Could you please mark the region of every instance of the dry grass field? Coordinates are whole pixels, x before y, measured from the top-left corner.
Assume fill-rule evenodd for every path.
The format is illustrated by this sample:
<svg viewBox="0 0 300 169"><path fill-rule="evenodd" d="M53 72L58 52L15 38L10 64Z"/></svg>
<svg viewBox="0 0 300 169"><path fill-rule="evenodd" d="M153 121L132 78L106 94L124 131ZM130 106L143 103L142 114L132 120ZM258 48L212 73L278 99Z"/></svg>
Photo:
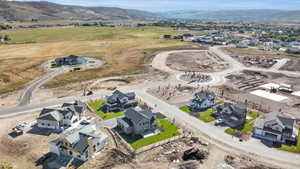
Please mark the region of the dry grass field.
<svg viewBox="0 0 300 169"><path fill-rule="evenodd" d="M141 65L155 52L164 49L185 47L191 45L177 40L171 40L163 39L162 35L167 34L171 34L175 35L183 32L174 31L170 28L151 27L133 28L88 27L56 27L54 28L22 29L6 31L1 33L10 35L11 39L10 44L0 45L0 94L2 94L22 88L25 84L43 74L39 66L44 62L52 58L60 57L72 54L83 56L93 57L104 60L107 64L103 68L90 70L82 72L68 73L57 77L45 85L47 87L55 87L66 84L85 80L89 80L100 77L124 74L133 73L141 69Z"/></svg>

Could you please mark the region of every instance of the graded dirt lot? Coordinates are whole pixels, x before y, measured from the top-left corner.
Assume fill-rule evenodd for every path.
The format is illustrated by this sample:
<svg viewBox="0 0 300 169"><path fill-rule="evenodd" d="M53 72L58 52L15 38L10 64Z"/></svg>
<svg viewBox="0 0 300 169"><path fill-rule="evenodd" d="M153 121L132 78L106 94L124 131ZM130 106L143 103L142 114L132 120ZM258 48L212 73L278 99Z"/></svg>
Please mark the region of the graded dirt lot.
<svg viewBox="0 0 300 169"><path fill-rule="evenodd" d="M280 70L295 71L300 71L300 57L298 58L294 58L287 62L284 66L280 68Z"/></svg>
<svg viewBox="0 0 300 169"><path fill-rule="evenodd" d="M257 49L251 48L242 49L238 48L222 48L228 53L238 60L246 66L254 66L264 68L269 68L273 66L277 63L278 63L277 60L284 59L282 58L288 59L287 63L283 64L283 65L280 70L296 71L300 71L300 58L296 56L292 56L283 54L278 54L274 52L265 51L261 51Z"/></svg>
<svg viewBox="0 0 300 169"><path fill-rule="evenodd" d="M112 76L131 73L138 73L135 71L143 69L143 64L147 62L153 55L157 51L186 47L190 45L186 42L182 42L174 40L168 40L161 38L163 34L174 34L181 33L168 28L153 27L133 28L87 27L59 27L55 28L20 29L2 32L9 35L11 39L10 44L0 45L0 61L1 65L0 72L0 94L10 92L23 87L27 83L36 78L44 73L39 66L47 60L72 54L82 56L93 57L105 61L106 65L102 68L89 70L81 72L69 73L61 75L44 85L47 87L56 87L75 82L84 81L106 76Z"/></svg>
<svg viewBox="0 0 300 169"><path fill-rule="evenodd" d="M170 54L168 57L166 64L168 66L172 69L180 71L189 72L195 71L196 72L217 72L225 69L226 65L223 60L216 56L211 54L207 51L201 51L197 52L189 51L191 52L185 51L187 52L179 52Z"/></svg>
<svg viewBox="0 0 300 169"><path fill-rule="evenodd" d="M10 118L4 119L0 119L0 157L1 155L0 163L7 163L11 165L15 169L20 169L31 168L33 169L42 167L35 167L35 161L39 159L40 157L48 152L48 142L57 136L54 134L47 137L42 135L32 134L27 133L21 136L17 137L13 139L9 134L12 128L19 124L27 121L28 122L33 121L38 114L38 112L35 113L21 116Z"/></svg>
<svg viewBox="0 0 300 169"><path fill-rule="evenodd" d="M11 133L11 129L21 124L28 123L34 123L36 118L40 112L38 111L34 112L31 112L27 114L4 118L0 118L0 169L4 163L10 166L14 169L40 169L44 167L40 165L36 167L36 161L44 155L49 152L49 147L48 142L55 138L59 136L59 134L53 133L49 134L51 135L46 134L50 131L46 130L38 130L35 127L34 131L28 124L24 129L24 134L20 136L14 137L14 138L9 135ZM100 118L91 112L87 112L86 115L93 118L98 119Z"/></svg>

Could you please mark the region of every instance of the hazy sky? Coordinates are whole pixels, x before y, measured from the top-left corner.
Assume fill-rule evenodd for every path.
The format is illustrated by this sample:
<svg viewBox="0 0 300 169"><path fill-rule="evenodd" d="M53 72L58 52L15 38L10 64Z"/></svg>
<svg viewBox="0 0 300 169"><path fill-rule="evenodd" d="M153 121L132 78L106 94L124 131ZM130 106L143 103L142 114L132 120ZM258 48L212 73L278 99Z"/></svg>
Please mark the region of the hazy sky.
<svg viewBox="0 0 300 169"><path fill-rule="evenodd" d="M300 9L300 0L47 0L50 2L72 5L91 6L100 6L119 7L124 8L137 9L151 11L160 11L183 10L220 10L227 9L225 10L238 9ZM22 0L25 1L34 1L32 0Z"/></svg>

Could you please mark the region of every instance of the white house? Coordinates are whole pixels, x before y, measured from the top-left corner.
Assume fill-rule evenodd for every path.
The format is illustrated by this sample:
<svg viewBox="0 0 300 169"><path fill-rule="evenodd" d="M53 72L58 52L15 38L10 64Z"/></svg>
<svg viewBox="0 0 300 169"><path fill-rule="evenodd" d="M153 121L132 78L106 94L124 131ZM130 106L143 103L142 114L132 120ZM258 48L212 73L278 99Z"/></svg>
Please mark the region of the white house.
<svg viewBox="0 0 300 169"><path fill-rule="evenodd" d="M261 139L279 143L295 143L296 141L296 133L294 133L294 119L284 116L281 114L277 112L271 112L273 113L269 113L265 119L257 119L255 123L255 127L253 131L253 136Z"/></svg>
<svg viewBox="0 0 300 169"><path fill-rule="evenodd" d="M86 105L82 102L76 101L74 104L64 103L60 109L43 109L37 119L37 126L41 128L58 130L62 130L73 126L81 121L84 113L86 109Z"/></svg>
<svg viewBox="0 0 300 169"><path fill-rule="evenodd" d="M75 128L64 131L61 136L53 140L49 143L49 148L50 152L57 154L60 158L61 155L66 156L78 159L84 161L86 161L90 159L95 157L106 145L107 143L108 135L102 132L97 128L96 124L85 124L81 125L81 124Z"/></svg>

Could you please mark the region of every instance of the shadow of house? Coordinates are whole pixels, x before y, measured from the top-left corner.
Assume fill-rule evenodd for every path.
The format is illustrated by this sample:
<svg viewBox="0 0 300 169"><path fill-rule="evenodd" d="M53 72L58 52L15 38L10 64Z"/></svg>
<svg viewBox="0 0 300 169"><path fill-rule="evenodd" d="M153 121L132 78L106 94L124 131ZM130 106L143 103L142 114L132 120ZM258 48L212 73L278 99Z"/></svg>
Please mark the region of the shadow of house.
<svg viewBox="0 0 300 169"><path fill-rule="evenodd" d="M131 108L137 106L136 96L135 93L131 92L132 93L123 93L118 90L115 90L112 95L106 98L107 102L103 104L103 106L99 109L102 110L104 112L118 112L126 110L126 109Z"/></svg>
<svg viewBox="0 0 300 169"><path fill-rule="evenodd" d="M53 133L61 133L61 130L55 130L43 128L41 128L36 125L33 125L35 126L31 126L33 127L25 133L36 135L47 136L49 136Z"/></svg>
<svg viewBox="0 0 300 169"><path fill-rule="evenodd" d="M239 104L225 103L222 105L220 105L216 107L216 112L214 112L213 116L222 121L223 123L224 124L232 128L237 129L242 129L246 121L247 111L247 106L244 104Z"/></svg>
<svg viewBox="0 0 300 169"><path fill-rule="evenodd" d="M201 112L206 110L210 108L215 105L216 101L216 95L214 93L207 90L203 90L195 94L194 95L191 101L191 104L188 106L191 111L194 112Z"/></svg>

